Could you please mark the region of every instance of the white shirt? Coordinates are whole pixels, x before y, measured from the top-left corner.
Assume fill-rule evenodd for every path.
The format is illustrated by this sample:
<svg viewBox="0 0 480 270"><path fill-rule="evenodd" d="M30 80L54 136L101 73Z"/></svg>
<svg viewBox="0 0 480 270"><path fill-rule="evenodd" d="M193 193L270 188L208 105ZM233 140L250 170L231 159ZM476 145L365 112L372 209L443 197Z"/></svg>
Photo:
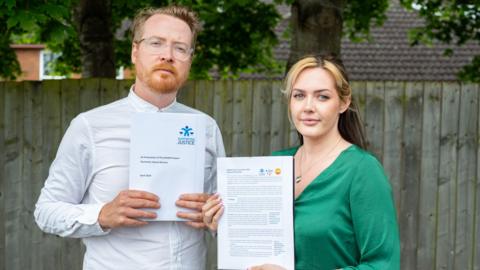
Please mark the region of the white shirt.
<svg viewBox="0 0 480 270"><path fill-rule="evenodd" d="M114 199L121 190L128 189L129 164L130 122L134 112L159 112L202 113L175 101L166 108L160 109L137 96L131 89L128 97L81 114L73 119L63 138L58 150L57 155L50 168L48 177L39 197L34 213L37 224L43 231L66 237L82 238L86 248L83 269L129 269L205 269L206 247L204 239L204 231L186 226L183 222L151 222L146 226L135 228L126 227L103 231L98 222L98 215L104 204ZM220 132L215 120L205 114L207 119L205 173L204 191L210 193L216 190L216 158L226 156Z"/></svg>

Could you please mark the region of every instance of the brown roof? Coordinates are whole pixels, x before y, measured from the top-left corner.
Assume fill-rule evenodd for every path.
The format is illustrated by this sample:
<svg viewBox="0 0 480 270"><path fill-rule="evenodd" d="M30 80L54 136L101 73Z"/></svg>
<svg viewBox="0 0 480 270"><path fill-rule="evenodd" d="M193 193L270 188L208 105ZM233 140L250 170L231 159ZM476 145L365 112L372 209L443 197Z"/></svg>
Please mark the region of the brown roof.
<svg viewBox="0 0 480 270"><path fill-rule="evenodd" d="M371 30L372 42L365 41L358 43L354 43L346 38L342 39L341 50L342 58L349 74L351 80L362 80L433 81L448 81L457 80L456 75L464 65L470 63L474 55L480 54L480 45L471 42L461 47L453 46L453 56L443 56L444 51L448 46L434 41L432 48L425 45L409 46L408 31L414 27L422 25L422 20L413 12L408 12L394 0L387 12L387 19L381 27L373 27ZM289 39L282 39L275 50L275 57L280 60L287 61L289 52ZM279 9L284 16L284 20L277 26L277 32L282 33L286 28L288 24L290 8L285 6ZM267 77L259 74L253 74L240 77L256 78Z"/></svg>

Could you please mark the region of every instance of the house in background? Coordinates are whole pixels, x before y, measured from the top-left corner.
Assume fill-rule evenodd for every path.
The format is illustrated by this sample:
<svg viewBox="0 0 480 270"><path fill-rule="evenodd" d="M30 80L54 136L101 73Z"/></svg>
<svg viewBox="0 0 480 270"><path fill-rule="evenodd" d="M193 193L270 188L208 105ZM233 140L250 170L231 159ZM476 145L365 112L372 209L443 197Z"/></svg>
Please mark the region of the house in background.
<svg viewBox="0 0 480 270"><path fill-rule="evenodd" d="M17 81L28 80L38 80L61 79L67 78L64 76L55 75L52 69L50 63L54 61L59 55L48 50L45 45L39 44L14 44L10 47L14 49L21 68L21 75L17 77ZM130 79L134 77L131 71L122 67L117 70L117 79ZM81 78L81 74L71 74L70 78L76 79Z"/></svg>
<svg viewBox="0 0 480 270"><path fill-rule="evenodd" d="M44 45L38 44L15 44L10 46L15 52L22 71L21 75L16 80L35 80L54 79L57 77L49 75L48 62L53 60L54 55L46 49Z"/></svg>

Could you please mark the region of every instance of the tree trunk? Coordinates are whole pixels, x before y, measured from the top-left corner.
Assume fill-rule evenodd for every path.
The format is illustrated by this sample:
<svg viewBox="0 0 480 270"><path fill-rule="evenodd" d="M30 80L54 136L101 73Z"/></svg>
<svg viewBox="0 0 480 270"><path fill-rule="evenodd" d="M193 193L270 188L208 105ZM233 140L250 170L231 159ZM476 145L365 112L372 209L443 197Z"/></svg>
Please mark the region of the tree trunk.
<svg viewBox="0 0 480 270"><path fill-rule="evenodd" d="M287 65L287 70L298 60L305 55L314 54L334 53L340 57L340 53L343 21L342 15L345 5L345 0L295 0L291 7L291 21L292 35L289 59Z"/></svg>
<svg viewBox="0 0 480 270"><path fill-rule="evenodd" d="M82 78L97 77L104 77L115 78L116 73L115 69L114 52L111 13L111 0L80 0L75 12L75 22L79 36L82 59Z"/></svg>

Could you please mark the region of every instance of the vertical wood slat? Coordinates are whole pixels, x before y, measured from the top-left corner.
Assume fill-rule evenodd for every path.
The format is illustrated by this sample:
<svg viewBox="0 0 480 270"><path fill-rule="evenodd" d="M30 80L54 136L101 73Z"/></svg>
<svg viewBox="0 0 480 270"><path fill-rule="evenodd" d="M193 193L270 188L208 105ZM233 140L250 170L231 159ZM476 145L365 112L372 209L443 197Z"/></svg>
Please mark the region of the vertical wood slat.
<svg viewBox="0 0 480 270"><path fill-rule="evenodd" d="M23 83L6 82L5 86L6 90L5 95L5 134L5 143L4 184L5 191L4 206L5 243L6 247L5 252L5 269L22 269L25 265L21 257L23 247L22 234L22 213L24 210L22 206L22 169L23 127L22 123L24 110L23 105Z"/></svg>
<svg viewBox="0 0 480 270"><path fill-rule="evenodd" d="M366 97L366 89L367 85L365 81L357 81L355 82L351 82L352 95L355 102L358 108L358 112L363 122L365 122L365 117Z"/></svg>
<svg viewBox="0 0 480 270"><path fill-rule="evenodd" d="M288 139L288 134L285 133L284 129L284 125L285 121L288 121L287 106L284 100L284 95L278 90L281 89L281 83L277 81L272 83L272 102L271 109L272 113L270 131L270 142L272 151L277 151L285 148L286 146L284 142Z"/></svg>
<svg viewBox="0 0 480 270"><path fill-rule="evenodd" d="M232 141L233 111L233 97L232 80L223 80L221 81L215 81L214 86L214 110L213 115L217 122L221 131L226 153L226 156L232 156Z"/></svg>
<svg viewBox="0 0 480 270"><path fill-rule="evenodd" d="M480 270L480 241L476 240L480 237L480 107L478 110L476 122L477 124L477 151L476 176L474 198L474 233L472 238L474 242L473 247L472 255L473 267L470 269L476 270ZM478 104L480 104L480 94L477 100ZM480 91L480 87L477 83L477 91Z"/></svg>
<svg viewBox="0 0 480 270"><path fill-rule="evenodd" d="M23 127L22 123L23 119L23 83L18 83L8 82L4 85L6 89L5 96L5 145L4 185L5 191L4 204L5 239L5 259L6 269L22 269L24 265L20 255L23 254L21 238L22 232L21 220L22 208L22 192L21 188L22 184L22 147Z"/></svg>
<svg viewBox="0 0 480 270"><path fill-rule="evenodd" d="M233 91L234 98L233 111L233 134L232 149L233 155L240 156L250 156L251 144L251 130L252 108L252 92L251 81L242 80L235 83Z"/></svg>
<svg viewBox="0 0 480 270"><path fill-rule="evenodd" d="M417 261L415 269L420 269L431 270L435 269L436 231L437 203L437 188L439 165L440 126L442 91L442 87L440 83L430 83L425 85L423 100L422 132L421 167L420 186L419 191L420 193L418 222Z"/></svg>
<svg viewBox="0 0 480 270"><path fill-rule="evenodd" d="M214 93L215 91L214 86L212 81L201 80L196 82L195 93L195 104L194 108L201 111L210 116L214 115L213 114L214 108L212 102L214 99Z"/></svg>
<svg viewBox="0 0 480 270"><path fill-rule="evenodd" d="M123 98L127 96L128 96L129 93L132 86L134 82L133 80L118 80L117 83L118 91L117 89L119 98Z"/></svg>
<svg viewBox="0 0 480 270"><path fill-rule="evenodd" d="M5 94L6 90L5 86L5 82L0 81L0 270L6 270L6 259L5 254L6 252L5 241L5 193L6 195L5 182L4 168L5 162L5 124L5 113L6 107Z"/></svg>
<svg viewBox="0 0 480 270"><path fill-rule="evenodd" d="M366 131L367 142L368 148L377 158L381 163L383 160L383 144L384 112L384 97L385 87L383 82L367 82L366 99L365 115Z"/></svg>
<svg viewBox="0 0 480 270"><path fill-rule="evenodd" d="M31 186L33 193L31 197L31 206L34 211L35 204L46 177L43 170L43 164L45 163L42 151L43 145L43 133L45 132L43 129L42 120L44 108L43 104L43 84L39 83L32 83L31 95L32 117L32 127L27 127L32 129L32 159L31 174L31 178L26 183ZM48 237L34 224L32 224L33 233L32 238L31 249L38 252L31 252L30 258L33 269L48 269L44 262L43 253L45 253L44 248L50 245L45 242L57 241L53 236ZM33 223L33 214L30 217Z"/></svg>
<svg viewBox="0 0 480 270"><path fill-rule="evenodd" d="M458 158L457 153L457 139L458 123L457 118L459 110L459 84L453 83L444 83L443 88L441 122L440 157L438 196L438 203L437 240L436 269L453 269L455 243L454 239L455 233L456 199L455 200L456 190L456 178L457 162Z"/></svg>
<svg viewBox="0 0 480 270"><path fill-rule="evenodd" d="M19 237L21 241L20 244L23 247L30 247L34 238L36 225L34 224L33 215L34 206L36 198L35 199L36 192L34 183L30 183L33 177L32 167L33 167L34 137L35 130L32 128L34 123L34 92L35 88L32 82L23 82L24 88L22 89L23 99L18 101L23 103L23 119L21 119L21 123L23 131L23 139L21 156L22 160L21 180L20 185L22 196L21 223L19 224L24 230L22 237ZM34 255L21 260L23 269L31 269L35 268L33 262Z"/></svg>
<svg viewBox="0 0 480 270"><path fill-rule="evenodd" d="M101 103L100 84L100 80L96 78L92 78L90 79L83 79L79 84L79 111L84 112L99 106L103 103Z"/></svg>
<svg viewBox="0 0 480 270"><path fill-rule="evenodd" d="M478 89L473 85L463 85L461 89L459 118L458 141L458 156L456 201L457 209L456 213L455 240L455 254L454 269L472 269L473 240L474 216L474 198L476 174L476 168L477 158L476 153L478 146L478 140L477 125L476 121L478 113Z"/></svg>
<svg viewBox="0 0 480 270"><path fill-rule="evenodd" d="M177 96L178 101L190 107L194 107L195 105L195 94L196 82L190 81L188 81L180 90Z"/></svg>
<svg viewBox="0 0 480 270"><path fill-rule="evenodd" d="M271 121L271 82L267 81L253 81L253 92L252 133L252 139L251 150L252 156L270 155L270 128L269 124Z"/></svg>
<svg viewBox="0 0 480 270"><path fill-rule="evenodd" d="M400 228L400 234L402 238L402 248L401 252L402 256L401 264L404 269L415 269L417 252L416 246L418 235L418 217L419 193L421 165L422 118L418 115L421 115L423 102L423 84L419 83L407 83L406 86L404 102L404 111L405 115L403 128L402 140L404 143L404 152L402 156L403 171L400 195L400 210L399 221L402 225Z"/></svg>
<svg viewBox="0 0 480 270"><path fill-rule="evenodd" d="M100 81L100 103L103 105L116 101L120 98L120 92L118 87L119 81L118 81L114 79L109 79L103 78L105 79L99 79Z"/></svg>
<svg viewBox="0 0 480 270"><path fill-rule="evenodd" d="M389 180L392 186L396 209L400 209L400 200L401 182L403 169L402 158L402 133L403 119L406 100L405 99L405 84L397 82L387 82L385 85L385 107L384 116L385 122L383 136L384 136L383 163L384 168L388 175Z"/></svg>

